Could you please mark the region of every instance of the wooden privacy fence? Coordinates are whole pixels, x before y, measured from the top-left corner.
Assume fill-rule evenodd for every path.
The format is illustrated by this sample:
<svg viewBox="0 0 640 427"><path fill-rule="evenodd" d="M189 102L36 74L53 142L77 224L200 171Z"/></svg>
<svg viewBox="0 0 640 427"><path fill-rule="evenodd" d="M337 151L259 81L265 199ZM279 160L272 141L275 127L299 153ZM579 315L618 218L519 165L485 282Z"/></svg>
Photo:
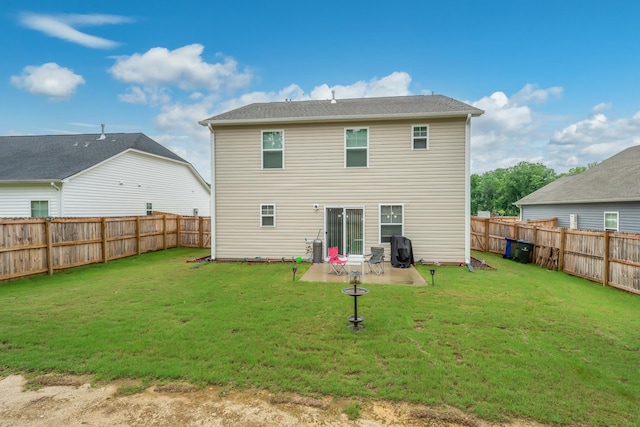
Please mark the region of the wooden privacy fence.
<svg viewBox="0 0 640 427"><path fill-rule="evenodd" d="M0 281L44 273L52 275L54 271L78 266L99 263L148 252L181 246L186 247L210 247L210 217L184 217L176 215L153 215L136 217L72 218L43 219L39 218L15 219L0 219Z"/></svg>
<svg viewBox="0 0 640 427"><path fill-rule="evenodd" d="M554 269L634 293L640 294L640 235L636 234L604 231L592 231L558 228L556 219L521 222L506 222L499 219L471 217L471 248L475 250L504 254L506 249L507 238L515 240L523 240L533 244L533 262L545 268Z"/></svg>

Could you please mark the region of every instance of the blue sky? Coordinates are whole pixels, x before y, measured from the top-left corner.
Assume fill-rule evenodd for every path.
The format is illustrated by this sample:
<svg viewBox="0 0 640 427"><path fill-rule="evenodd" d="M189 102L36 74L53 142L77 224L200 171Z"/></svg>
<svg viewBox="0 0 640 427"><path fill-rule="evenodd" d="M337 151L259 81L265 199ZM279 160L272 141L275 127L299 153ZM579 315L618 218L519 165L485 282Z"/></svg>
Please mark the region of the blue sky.
<svg viewBox="0 0 640 427"><path fill-rule="evenodd" d="M196 121L253 102L330 98L332 89L341 98L438 93L446 95L486 110L485 115L472 122L472 173L478 173L511 166L521 161L539 162L559 172L605 159L627 147L640 144L640 3L636 0L599 2L587 0L413 1L376 2L366 1L189 1L177 2L56 0L3 0L0 4L0 37L3 56L0 65L0 135L98 133L103 122L107 132L143 132L191 162L207 180L210 174L209 133Z"/></svg>

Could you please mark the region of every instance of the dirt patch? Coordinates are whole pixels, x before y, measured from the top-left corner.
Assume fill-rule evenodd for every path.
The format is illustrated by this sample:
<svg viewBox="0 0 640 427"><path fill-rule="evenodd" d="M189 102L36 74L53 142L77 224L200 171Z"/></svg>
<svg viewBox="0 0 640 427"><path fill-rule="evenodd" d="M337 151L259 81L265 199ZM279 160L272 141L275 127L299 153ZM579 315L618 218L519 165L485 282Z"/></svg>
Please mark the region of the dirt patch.
<svg viewBox="0 0 640 427"><path fill-rule="evenodd" d="M181 383L152 386L137 394L121 395L119 389L128 382L118 382L92 387L85 377L61 376L42 376L28 382L23 376L13 375L0 379L0 427L102 426L118 427L141 426L268 426L299 427L324 426L345 427L420 426L441 427L484 426L544 427L540 424L528 422L494 424L479 420L451 407L438 409L404 403L357 401L361 411L358 420L349 420L344 410L355 401L333 399L329 397L316 399L285 394L276 395L260 390L235 391L219 387L197 388L191 385Z"/></svg>
<svg viewBox="0 0 640 427"><path fill-rule="evenodd" d="M486 260L479 260L475 258L471 257L470 262L471 266L475 269L482 269L495 270L495 268L489 265L484 261Z"/></svg>

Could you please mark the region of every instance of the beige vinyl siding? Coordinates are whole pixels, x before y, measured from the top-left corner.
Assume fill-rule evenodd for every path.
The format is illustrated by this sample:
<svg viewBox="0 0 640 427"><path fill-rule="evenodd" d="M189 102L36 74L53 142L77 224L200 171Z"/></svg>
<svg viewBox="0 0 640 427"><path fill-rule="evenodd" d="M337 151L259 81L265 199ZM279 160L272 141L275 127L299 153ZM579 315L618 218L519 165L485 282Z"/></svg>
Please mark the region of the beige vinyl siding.
<svg viewBox="0 0 640 427"><path fill-rule="evenodd" d="M274 259L305 255L305 238L315 239L319 231L324 243L324 207L329 206L363 207L365 211L365 251L372 246L379 246L379 204L404 204L405 235L412 240L415 258L443 262L462 262L465 257L465 159L465 119L431 120L420 119L416 121L326 123L321 125L303 124L280 126L284 131L286 168L282 170L262 170L260 148L261 126L225 127L215 129L215 159L217 240L216 257L220 259L239 259L260 256ZM344 128L367 127L369 131L369 168L344 168ZM411 150L412 126L416 124L430 124L430 150ZM259 208L261 204L275 204L278 208L275 228L260 228ZM314 211L313 204L319 204L319 211Z"/></svg>

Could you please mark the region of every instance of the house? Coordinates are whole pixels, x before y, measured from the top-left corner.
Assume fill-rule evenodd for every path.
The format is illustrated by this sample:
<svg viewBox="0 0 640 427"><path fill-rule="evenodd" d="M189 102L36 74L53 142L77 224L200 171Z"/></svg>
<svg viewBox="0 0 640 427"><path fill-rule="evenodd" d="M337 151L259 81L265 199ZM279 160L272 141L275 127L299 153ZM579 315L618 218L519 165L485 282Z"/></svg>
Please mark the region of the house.
<svg viewBox="0 0 640 427"><path fill-rule="evenodd" d="M55 135L41 136L0 136L0 217L68 217L141 216L156 211L185 215L210 215L210 188L190 163L142 133L103 133L97 134Z"/></svg>
<svg viewBox="0 0 640 427"><path fill-rule="evenodd" d="M579 174L565 176L515 202L520 209L520 215L522 220L557 217L559 227L593 230L605 230L640 233L640 161L640 145L628 148Z"/></svg>
<svg viewBox="0 0 640 427"><path fill-rule="evenodd" d="M411 239L415 260L459 263L470 259L469 224L470 117L480 116L483 111L446 96L431 95L372 98L254 103L198 122L210 130L212 149L212 258L219 259L310 257L304 242L321 241L325 258L328 247L338 246L340 254L367 254L372 246L384 247L389 254L391 235L402 235Z"/></svg>

